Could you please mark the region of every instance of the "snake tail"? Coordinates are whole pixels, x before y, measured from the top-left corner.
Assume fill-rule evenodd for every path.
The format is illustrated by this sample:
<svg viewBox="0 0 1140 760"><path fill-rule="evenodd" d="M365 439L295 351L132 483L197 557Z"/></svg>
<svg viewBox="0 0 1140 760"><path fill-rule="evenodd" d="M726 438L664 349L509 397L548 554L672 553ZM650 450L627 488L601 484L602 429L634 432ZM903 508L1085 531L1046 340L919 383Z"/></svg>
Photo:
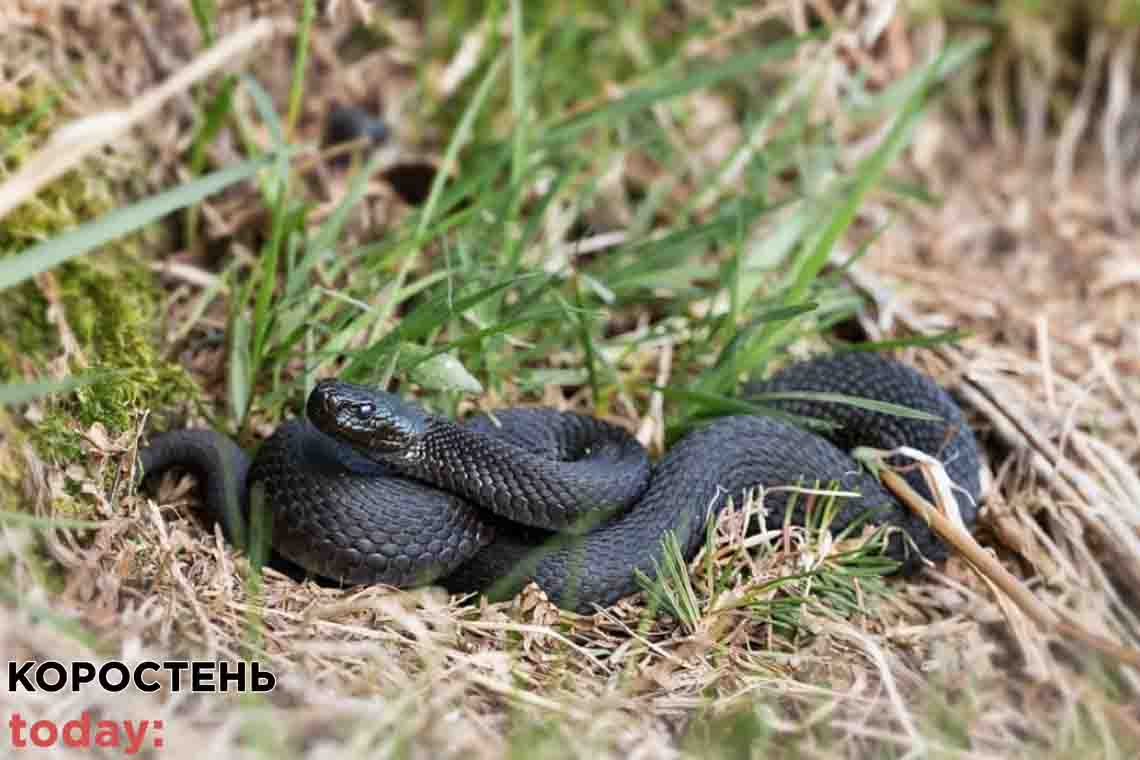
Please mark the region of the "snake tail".
<svg viewBox="0 0 1140 760"><path fill-rule="evenodd" d="M191 473L199 482L205 506L214 519L219 522L228 541L242 548L247 546L248 491L247 482L252 460L234 441L217 431L200 429L187 429L167 432L153 438L150 444L138 452L143 482L155 482L168 470L179 468Z"/></svg>

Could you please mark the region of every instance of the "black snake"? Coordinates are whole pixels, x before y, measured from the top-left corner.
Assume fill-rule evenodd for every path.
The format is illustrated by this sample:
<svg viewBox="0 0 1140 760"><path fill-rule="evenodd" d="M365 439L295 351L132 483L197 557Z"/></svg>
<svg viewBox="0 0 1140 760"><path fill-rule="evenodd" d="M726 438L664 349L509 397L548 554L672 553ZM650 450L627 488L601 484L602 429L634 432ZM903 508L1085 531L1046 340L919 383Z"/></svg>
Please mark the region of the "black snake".
<svg viewBox="0 0 1140 760"><path fill-rule="evenodd" d="M259 447L253 460L229 438L209 430L179 430L159 435L139 453L143 472L150 477L174 467L186 468L204 481L205 503L233 541L244 546L251 501L265 505L272 520L272 550L311 574L347 584L386 583L400 586L439 583L454 592L494 589L501 598L533 579L559 606L586 611L636 592L635 568L652 577L663 553L663 536L672 529L686 559L694 555L704 538L707 521L732 497L739 506L743 492L754 487L834 485L862 496L841 500L829 528L838 533L874 509L872 522L898 526L888 539L887 551L906 573L947 552L923 520L904 507L846 453L858 445L890 450L903 444L939 457L957 487L958 508L968 527L975 523L980 495L978 445L958 406L936 382L907 366L874 354L850 351L794 364L767 380L746 386L745 398L771 392L784 398L762 402L778 411L831 423L833 429L820 435L774 417L739 415L720 417L686 434L653 466L642 446L623 429L589 416L534 408L504 409L457 424L388 393L329 379L319 382L308 399L306 419L287 420ZM767 492L763 502L766 526L783 526L788 503L793 503L792 523L803 524L808 497L777 488ZM939 419L917 419L838 402L818 394L842 394L902 405ZM930 497L920 472L914 469L903 474L917 491Z"/></svg>

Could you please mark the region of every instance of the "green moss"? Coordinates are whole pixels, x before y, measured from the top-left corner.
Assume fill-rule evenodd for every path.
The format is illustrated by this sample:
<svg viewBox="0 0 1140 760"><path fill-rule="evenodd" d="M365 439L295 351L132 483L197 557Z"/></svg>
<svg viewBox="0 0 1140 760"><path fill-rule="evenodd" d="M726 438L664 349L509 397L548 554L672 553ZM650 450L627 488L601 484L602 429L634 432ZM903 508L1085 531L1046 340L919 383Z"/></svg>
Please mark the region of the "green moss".
<svg viewBox="0 0 1140 760"><path fill-rule="evenodd" d="M73 460L81 456L80 432L99 421L114 435L129 428L141 408L169 404L194 392L193 382L179 366L161 359L151 341L157 313L158 293L142 253L144 237L138 234L116 242L89 256L69 261L40 277L5 292L0 300L0 324L7 326L0 338L0 382L18 381L60 373L94 371L101 379L65 397L46 402L46 416L31 432L31 440L42 456L57 460ZM117 206L116 184L91 161L55 180L0 222L0 258L17 254L37 243L105 213ZM17 95L0 98L0 181L27 159L55 125L53 114L42 106L55 100L53 91L45 86L33 86Z"/></svg>
<svg viewBox="0 0 1140 760"><path fill-rule="evenodd" d="M18 457L22 441L22 435L12 422L10 416L0 407L0 511L13 511L19 505L23 467Z"/></svg>
<svg viewBox="0 0 1140 760"><path fill-rule="evenodd" d="M23 452L28 439L10 414L0 408L0 511L7 512L26 511L24 492L24 473L26 466ZM41 551L26 551L18 553L8 553L0 558L0 578L9 578L15 564L20 563L24 573L31 573L40 585L54 593L61 592L65 585L65 579L58 565L50 560L47 554ZM72 506L77 503L68 498L55 500Z"/></svg>

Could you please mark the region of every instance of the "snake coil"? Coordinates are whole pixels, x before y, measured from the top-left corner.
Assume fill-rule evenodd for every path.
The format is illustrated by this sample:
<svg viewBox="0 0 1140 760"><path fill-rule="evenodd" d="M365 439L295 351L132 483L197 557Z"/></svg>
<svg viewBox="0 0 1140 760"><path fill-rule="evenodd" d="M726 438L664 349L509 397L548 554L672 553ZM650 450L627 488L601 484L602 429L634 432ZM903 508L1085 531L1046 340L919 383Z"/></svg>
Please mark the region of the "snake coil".
<svg viewBox="0 0 1140 760"><path fill-rule="evenodd" d="M251 459L231 439L211 430L180 430L158 435L138 456L148 478L180 466L204 482L204 502L231 540L244 547L254 491L272 519L272 548L277 555L317 576L349 584L385 583L400 586L440 583L453 592L494 590L496 598L509 596L533 579L560 606L581 611L608 605L637 590L635 569L651 577L662 560L664 534L672 529L687 560L699 549L707 521L750 488L834 483L861 496L842 499L829 526L836 533L865 518L898 527L887 540L887 551L906 573L945 556L946 548L921 519L904 507L845 452L861 445L890 450L905 445L938 457L957 486L958 509L969 528L975 523L980 495L978 445L958 406L936 382L907 366L874 354L845 352L794 364L765 381L748 385L743 395L775 394L763 403L778 411L829 422L832 430L821 436L774 417L726 415L685 435L652 467L643 447L623 429L592 417L546 409L513 408L457 423L383 392L334 380L321 381L307 399L307 418L284 421ZM844 394L908 407L938 419L915 419L828 400L820 394ZM767 490L763 503L766 525L782 525L790 502L787 490ZM913 489L931 498L920 471L903 472ZM806 498L795 498L791 522L803 525Z"/></svg>

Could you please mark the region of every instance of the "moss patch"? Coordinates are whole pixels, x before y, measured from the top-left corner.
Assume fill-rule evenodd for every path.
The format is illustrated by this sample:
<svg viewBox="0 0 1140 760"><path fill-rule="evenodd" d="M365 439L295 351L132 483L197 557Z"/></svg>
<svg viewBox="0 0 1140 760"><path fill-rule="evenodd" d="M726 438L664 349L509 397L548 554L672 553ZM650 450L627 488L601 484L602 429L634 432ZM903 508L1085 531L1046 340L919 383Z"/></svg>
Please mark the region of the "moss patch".
<svg viewBox="0 0 1140 760"><path fill-rule="evenodd" d="M20 327L0 334L0 382L23 381L62 372L98 372L100 379L67 396L45 402L46 415L31 432L31 439L42 456L59 461L80 457L80 432L99 421L114 435L128 428L141 408L169 404L194 392L194 385L182 368L161 358L151 344L152 329L156 321L158 293L142 253L146 237L137 234L109 245L89 256L75 259L4 293L0 303L0 324ZM105 213L117 205L116 185L97 162L88 162L48 185L33 199L12 212L0 224L0 258L15 255L37 243ZM55 124L54 114L43 105L54 101L52 88L36 84L16 94L0 95L0 179L14 171L42 143Z"/></svg>

